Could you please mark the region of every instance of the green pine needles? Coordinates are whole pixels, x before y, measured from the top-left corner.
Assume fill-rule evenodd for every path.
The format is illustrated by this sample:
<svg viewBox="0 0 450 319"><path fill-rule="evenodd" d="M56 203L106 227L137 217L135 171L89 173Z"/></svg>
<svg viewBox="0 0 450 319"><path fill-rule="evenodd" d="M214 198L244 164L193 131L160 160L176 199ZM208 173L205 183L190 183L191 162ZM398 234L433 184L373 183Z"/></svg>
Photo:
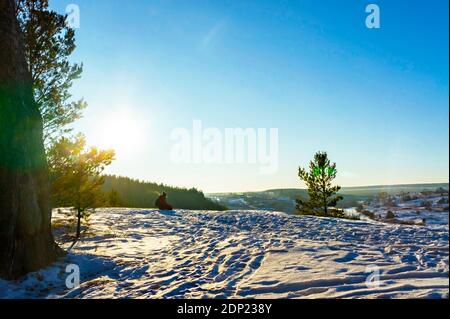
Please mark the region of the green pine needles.
<svg viewBox="0 0 450 319"><path fill-rule="evenodd" d="M300 215L310 215L328 217L344 218L344 212L340 209L336 208L337 203L344 198L336 194L341 190L341 186L332 186L332 182L336 177L337 174L336 163L331 163L326 152L318 152L310 163L308 171L300 167L298 175L301 180L304 181L308 189L308 200L297 199L297 209Z"/></svg>

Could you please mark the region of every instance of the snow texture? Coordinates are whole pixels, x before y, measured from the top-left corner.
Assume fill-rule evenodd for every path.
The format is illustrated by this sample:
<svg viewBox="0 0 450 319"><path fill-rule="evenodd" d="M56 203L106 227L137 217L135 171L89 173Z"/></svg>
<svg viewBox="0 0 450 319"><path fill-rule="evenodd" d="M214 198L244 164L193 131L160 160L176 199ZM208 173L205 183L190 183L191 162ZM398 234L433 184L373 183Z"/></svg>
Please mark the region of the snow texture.
<svg viewBox="0 0 450 319"><path fill-rule="evenodd" d="M217 212L184 210L165 212L153 210L121 209L101 209L92 215L89 231L68 256L47 269L31 274L16 282L0 281L0 298L449 298L449 239L448 225L414 226L394 225L369 221L352 221L323 218L291 216L286 214L260 211L237 211ZM66 266L74 263L80 267L80 286L73 289L66 288ZM57 215L54 220L63 219L63 215Z"/></svg>

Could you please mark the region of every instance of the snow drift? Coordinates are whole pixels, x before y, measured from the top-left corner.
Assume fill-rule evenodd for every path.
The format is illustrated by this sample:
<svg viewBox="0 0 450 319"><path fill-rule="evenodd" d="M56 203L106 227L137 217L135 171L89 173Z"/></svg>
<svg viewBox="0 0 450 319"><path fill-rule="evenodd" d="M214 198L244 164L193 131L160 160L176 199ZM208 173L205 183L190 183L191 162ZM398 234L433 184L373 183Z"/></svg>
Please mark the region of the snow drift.
<svg viewBox="0 0 450 319"><path fill-rule="evenodd" d="M367 221L348 221L323 218L290 216L285 214L257 211L230 211L226 212L188 211L161 212L152 210L114 209L100 209L91 218L91 226L85 237L67 257L51 267L30 275L17 282L0 281L0 298L449 298L448 262L449 258L448 225L419 227L415 226L390 225ZM69 290L65 285L67 264L76 264L80 267L81 281L79 288ZM56 215L56 220L64 217Z"/></svg>

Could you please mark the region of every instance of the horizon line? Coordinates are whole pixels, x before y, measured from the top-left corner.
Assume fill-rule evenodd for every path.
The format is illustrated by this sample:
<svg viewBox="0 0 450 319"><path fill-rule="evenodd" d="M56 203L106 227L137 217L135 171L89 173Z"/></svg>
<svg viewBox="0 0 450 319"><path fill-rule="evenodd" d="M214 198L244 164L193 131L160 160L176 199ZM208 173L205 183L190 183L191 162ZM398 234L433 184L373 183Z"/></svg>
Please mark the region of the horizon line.
<svg viewBox="0 0 450 319"><path fill-rule="evenodd" d="M360 188L372 188L393 187L400 187L405 186L403 187L412 186L418 186L422 185L424 186L428 185L445 184L449 185L449 181L445 181L447 182L420 182L416 183L398 184L384 184L372 185L350 186L342 186L341 189ZM234 191L212 192L204 192L204 194L223 194L238 193L236 194L243 193L250 193L265 192L281 190L307 190L307 188L295 188L290 187L286 188L276 188L266 189L258 191L259 190L247 191L240 191L232 192Z"/></svg>

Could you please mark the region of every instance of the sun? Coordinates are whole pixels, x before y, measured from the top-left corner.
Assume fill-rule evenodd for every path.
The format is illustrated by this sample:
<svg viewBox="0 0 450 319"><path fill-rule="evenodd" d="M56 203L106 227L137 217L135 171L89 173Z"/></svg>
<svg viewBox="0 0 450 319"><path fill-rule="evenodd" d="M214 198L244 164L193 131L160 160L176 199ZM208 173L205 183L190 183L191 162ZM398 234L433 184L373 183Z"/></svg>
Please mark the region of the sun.
<svg viewBox="0 0 450 319"><path fill-rule="evenodd" d="M145 133L143 127L142 122L137 115L128 110L120 110L109 114L104 118L99 120L98 126L96 129L95 138L93 139L94 145L102 149L113 149L118 157L122 157L135 154L138 150L143 148L144 139Z"/></svg>

